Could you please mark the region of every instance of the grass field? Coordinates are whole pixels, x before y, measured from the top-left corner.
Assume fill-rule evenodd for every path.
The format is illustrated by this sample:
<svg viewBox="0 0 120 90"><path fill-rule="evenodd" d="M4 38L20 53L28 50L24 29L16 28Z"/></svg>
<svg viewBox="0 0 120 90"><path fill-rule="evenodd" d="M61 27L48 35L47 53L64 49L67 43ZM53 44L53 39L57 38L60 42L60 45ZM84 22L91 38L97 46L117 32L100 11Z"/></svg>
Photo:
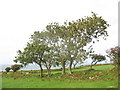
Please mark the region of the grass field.
<svg viewBox="0 0 120 90"><path fill-rule="evenodd" d="M118 86L118 77L117 70L113 69L115 67L112 65L99 65L101 66L96 66L92 67L96 70L89 71L87 70L91 67L84 67L84 66L80 68L73 69L73 74L69 75L71 74L66 73L65 75L61 75L61 71L52 71L52 76L50 77L45 76L42 78L39 77L39 72L33 72L33 73L29 71L30 72L24 71L20 72L20 71L13 74L13 72L10 72L7 74L3 72L2 79L2 88L117 88ZM45 74L46 76L46 73Z"/></svg>

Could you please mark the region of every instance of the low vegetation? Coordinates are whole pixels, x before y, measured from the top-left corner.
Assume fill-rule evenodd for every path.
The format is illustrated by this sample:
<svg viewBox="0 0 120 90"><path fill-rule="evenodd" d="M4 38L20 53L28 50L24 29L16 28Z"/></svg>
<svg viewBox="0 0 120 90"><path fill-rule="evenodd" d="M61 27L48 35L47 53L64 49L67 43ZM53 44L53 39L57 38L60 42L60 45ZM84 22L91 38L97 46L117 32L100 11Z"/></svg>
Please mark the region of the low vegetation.
<svg viewBox="0 0 120 90"><path fill-rule="evenodd" d="M16 65L12 65L11 68L13 71L14 72L18 71L22 66L23 65L19 65L15 64Z"/></svg>
<svg viewBox="0 0 120 90"><path fill-rule="evenodd" d="M4 71L8 72L12 69L9 67L8 67L4 69L6 70Z"/></svg>

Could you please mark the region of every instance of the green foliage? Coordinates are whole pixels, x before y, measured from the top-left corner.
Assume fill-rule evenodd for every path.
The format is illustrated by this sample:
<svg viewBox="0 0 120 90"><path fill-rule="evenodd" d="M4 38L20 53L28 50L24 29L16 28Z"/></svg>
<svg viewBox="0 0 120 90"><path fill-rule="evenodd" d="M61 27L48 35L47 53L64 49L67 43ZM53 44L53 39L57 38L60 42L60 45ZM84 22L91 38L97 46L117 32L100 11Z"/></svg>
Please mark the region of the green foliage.
<svg viewBox="0 0 120 90"><path fill-rule="evenodd" d="M71 64L73 64L74 60L78 60L81 62L83 61L80 56L84 56L84 60L87 58L87 55L93 52L92 49L91 45L90 47L91 49L92 50L87 52L86 50L82 49L89 44L89 43L93 41L94 44L96 40L99 41L99 37L104 37L102 38L106 40L106 36L108 36L106 29L110 26L101 16L97 16L96 14L92 12L92 16L91 17L87 17L79 19L75 21L69 22L71 21L65 21L63 25L59 25L61 24L54 22L56 23L51 23L46 27L47 31L47 32L52 33L53 37L57 37L59 39L57 40L60 44L58 46L59 51L58 53L60 61L59 59L60 62L61 59L61 62L66 61L64 62L68 61L70 62L70 69L72 65ZM61 56L62 58L62 59L60 58ZM79 59L77 58L79 57Z"/></svg>
<svg viewBox="0 0 120 90"><path fill-rule="evenodd" d="M29 64L30 63L37 63L40 67L42 72L42 66L45 66L49 72L51 66L56 66L61 65L63 69L64 74L65 72L65 67L69 65L69 70L70 74L72 73L72 69L71 68L74 62L78 62L81 63L86 59L88 58L89 54L93 53L93 51L92 44L89 48L89 51L83 48L92 42L93 42L93 44L97 41L99 41L99 37L103 37L105 40L108 35L106 29L110 26L101 16L97 16L96 14L92 12L92 16L79 19L71 22L72 21L65 21L63 25L59 25L61 24L55 22L50 24L46 26L46 30L42 31L43 32L35 31L33 35L31 35L30 40L27 44L23 51L19 50L17 51L18 55L14 61L17 62L19 62L25 65Z"/></svg>
<svg viewBox="0 0 120 90"><path fill-rule="evenodd" d="M30 42L26 44L28 45L25 47L23 52L19 50L18 53L18 55L14 61L22 63L24 65L26 65L30 63L35 63L39 65L41 70L41 75L40 75L42 78L42 66L45 66L47 69L50 75L50 70L51 66L55 64L56 63L54 59L54 50L52 45L54 44L49 40L49 35L48 37L46 36L47 32L41 32L41 34L38 30L38 32L34 32L34 33L35 34L31 35Z"/></svg>
<svg viewBox="0 0 120 90"><path fill-rule="evenodd" d="M94 54L92 55L91 56L91 57L94 61L95 63L95 61L99 62L107 59L106 58L106 57L102 55Z"/></svg>
<svg viewBox="0 0 120 90"><path fill-rule="evenodd" d="M97 64L99 62L106 60L106 57L102 55L94 54L92 54L91 57L93 61L91 63L91 68L92 70L92 66ZM93 63L94 63L94 64L93 65Z"/></svg>
<svg viewBox="0 0 120 90"><path fill-rule="evenodd" d="M12 69L10 67L6 67L8 68L5 68L6 72L8 72Z"/></svg>
<svg viewBox="0 0 120 90"><path fill-rule="evenodd" d="M16 65L12 65L11 68L14 72L18 71L22 66L23 65L19 65L15 64Z"/></svg>

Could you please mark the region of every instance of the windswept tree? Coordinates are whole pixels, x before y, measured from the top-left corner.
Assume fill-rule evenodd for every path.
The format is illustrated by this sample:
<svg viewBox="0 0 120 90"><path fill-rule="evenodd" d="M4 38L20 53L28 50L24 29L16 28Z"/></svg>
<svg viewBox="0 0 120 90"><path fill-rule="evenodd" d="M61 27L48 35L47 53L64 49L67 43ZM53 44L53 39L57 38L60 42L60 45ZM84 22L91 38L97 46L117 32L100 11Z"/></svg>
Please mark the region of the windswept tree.
<svg viewBox="0 0 120 90"><path fill-rule="evenodd" d="M72 69L71 68L73 63L75 59L78 55L82 55L83 54L82 51L85 51L84 48L86 46L90 43L92 42L95 43L95 41L99 41L99 37L103 37L103 39L106 39L106 35L107 37L108 35L106 30L108 26L109 28L109 24L106 23L108 22L104 20L101 16L97 16L96 14L92 12L92 16L91 17L87 17L79 19L75 21L70 22L66 21L65 21L63 25L59 25L59 23L52 23L48 25L47 26L46 28L48 32L49 32L58 37L59 42L62 47L63 45L63 49L64 47L66 51L66 57L67 57L65 61L69 61L69 71L70 75L72 73ZM87 53L89 53L88 51Z"/></svg>
<svg viewBox="0 0 120 90"><path fill-rule="evenodd" d="M31 42L37 42L42 45L42 44L48 47L49 49L49 51L45 52L43 56L44 61L43 59L42 63L43 61L42 66L43 64L46 68L48 72L48 76L51 76L51 70L50 70L52 66L58 66L58 62L56 60L56 52L55 54L57 47L56 48L57 38L56 37L52 37L54 36L50 33L46 31L43 31L41 32L38 31L34 33L35 34L31 36Z"/></svg>
<svg viewBox="0 0 120 90"><path fill-rule="evenodd" d="M67 56L66 47L65 48L63 42L64 44L64 40L60 37L64 37L60 35L62 34L58 31L61 31L59 30L60 28L59 23L51 23L51 24L46 26L46 32L48 32L48 36L52 37L49 39L52 41L52 45L55 47L53 48L56 62L56 65L61 66L62 66L62 74L65 74L65 68L67 60L68 60L66 56Z"/></svg>
<svg viewBox="0 0 120 90"><path fill-rule="evenodd" d="M65 48L63 48L59 46L58 50L56 50L56 59L58 62L60 67L61 64L62 68L62 74L65 74L66 72L65 73L66 69L65 70L66 67L68 58L67 55L68 55Z"/></svg>
<svg viewBox="0 0 120 90"><path fill-rule="evenodd" d="M50 44L48 44L50 43L46 44L48 40L49 39L46 39L44 35L46 32L42 32L36 31L32 36L31 34L30 43L27 43L27 46L25 47L23 53L20 49L18 52L18 57L17 55L16 60L13 61L18 62L19 62L25 65L26 65L30 63L35 63L39 65L40 69L40 77L43 77L43 66L45 66L47 70L48 74L49 77L51 75L50 71L51 72L50 70L51 66L55 63L54 60L53 52L55 52L51 49L54 47L51 47L53 46L49 47Z"/></svg>
<svg viewBox="0 0 120 90"><path fill-rule="evenodd" d="M40 69L40 77L43 77L43 72L42 63L45 63L45 61L43 57L45 56L43 55L49 51L49 48L48 47L44 45L40 45L40 43L39 43L33 42L35 43L28 43L26 49L25 47L23 52L19 50L18 53L18 57L15 58L17 59L13 61L17 62L18 62L18 61L23 64L26 65L30 63L35 63L39 65Z"/></svg>
<svg viewBox="0 0 120 90"><path fill-rule="evenodd" d="M8 72L12 69L9 67L7 67L5 68L6 72Z"/></svg>
<svg viewBox="0 0 120 90"><path fill-rule="evenodd" d="M102 55L94 54L92 54L91 57L93 61L91 63L91 68L92 70L92 66L96 65L97 63L102 61L106 60L106 57Z"/></svg>
<svg viewBox="0 0 120 90"><path fill-rule="evenodd" d="M80 65L80 64L84 63L84 62L88 57L89 52L88 54L85 50L84 52L85 53L80 55L79 53L78 55L74 61L73 64L74 70L76 66L76 65Z"/></svg>
<svg viewBox="0 0 120 90"><path fill-rule="evenodd" d="M13 71L14 72L19 71L17 70L21 70L19 69L23 66L22 65L14 64L16 65L12 65L11 68Z"/></svg>
<svg viewBox="0 0 120 90"><path fill-rule="evenodd" d="M42 31L43 32L35 31L33 35L31 35L30 41L24 49L24 51L19 50L18 52L18 56L17 56L15 61L17 62L18 61L23 64L25 65L31 63L35 63L39 65L41 70L40 76L42 77L43 75L43 70L42 66L44 65L47 69L49 77L50 75L50 69L52 65L55 66L61 65L62 67L62 74L65 74L65 68L67 64L69 67L69 74L73 73L72 72L72 66L75 61L76 63L78 59L80 61L78 62L83 62L92 51L91 51L92 46L90 46L90 51L85 50L85 48L83 48L92 42L94 43L97 41L99 41L99 37L103 37L103 39L107 39L104 37L108 36L106 29L110 26L109 25L101 16L97 16L96 14L92 12L92 16L79 19L75 21L70 21L72 22L65 21L63 25L61 25L58 23L50 23L50 24L46 26L46 30Z"/></svg>

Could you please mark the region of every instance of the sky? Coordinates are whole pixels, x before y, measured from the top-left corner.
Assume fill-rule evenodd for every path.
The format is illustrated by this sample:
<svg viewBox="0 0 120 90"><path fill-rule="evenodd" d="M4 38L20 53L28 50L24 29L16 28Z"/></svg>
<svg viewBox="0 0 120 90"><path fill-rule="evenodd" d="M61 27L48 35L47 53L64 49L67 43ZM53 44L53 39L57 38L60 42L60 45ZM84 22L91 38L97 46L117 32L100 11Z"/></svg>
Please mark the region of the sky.
<svg viewBox="0 0 120 90"><path fill-rule="evenodd" d="M34 31L41 31L45 29L46 25L47 25L52 22L57 22L62 23L66 20L70 21L75 20L76 20L85 16L91 16L91 13L92 11L98 14L98 16L102 16L111 26L107 29L109 35L106 40L101 39L100 42L95 44L94 47L95 52L101 54L105 54L105 50L118 45L118 1L120 0L0 0L0 64L14 64L13 60L17 53L15 52L18 50L22 50L25 46L28 41L29 41L30 35L32 35Z"/></svg>

